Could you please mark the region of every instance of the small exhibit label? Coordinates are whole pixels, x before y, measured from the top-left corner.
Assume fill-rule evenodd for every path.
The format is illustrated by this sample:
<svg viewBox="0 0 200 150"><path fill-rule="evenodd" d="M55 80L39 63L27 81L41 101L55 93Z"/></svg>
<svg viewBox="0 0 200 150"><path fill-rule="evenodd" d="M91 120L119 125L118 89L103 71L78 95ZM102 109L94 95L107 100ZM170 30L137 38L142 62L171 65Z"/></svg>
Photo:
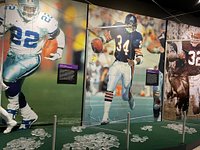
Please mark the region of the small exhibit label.
<svg viewBox="0 0 200 150"><path fill-rule="evenodd" d="M158 86L159 80L159 70L147 69L146 72L146 85L154 86Z"/></svg>
<svg viewBox="0 0 200 150"><path fill-rule="evenodd" d="M57 83L60 84L76 84L77 82L77 75L78 67L77 65L69 64L59 64L58 66L58 70Z"/></svg>

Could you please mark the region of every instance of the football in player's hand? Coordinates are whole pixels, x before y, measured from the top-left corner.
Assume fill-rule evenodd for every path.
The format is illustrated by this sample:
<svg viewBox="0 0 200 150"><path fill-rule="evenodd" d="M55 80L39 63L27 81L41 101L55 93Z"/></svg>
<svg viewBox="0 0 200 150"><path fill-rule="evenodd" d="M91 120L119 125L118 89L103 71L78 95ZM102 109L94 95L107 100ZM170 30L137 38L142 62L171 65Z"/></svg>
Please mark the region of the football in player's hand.
<svg viewBox="0 0 200 150"><path fill-rule="evenodd" d="M103 43L101 39L100 38L97 38L93 39L91 43L92 49L95 53L101 53L103 49Z"/></svg>
<svg viewBox="0 0 200 150"><path fill-rule="evenodd" d="M57 40L55 39L51 40L47 40L45 43L42 52L43 50L43 56L45 57L49 57L50 55L50 53L56 53L58 45Z"/></svg>

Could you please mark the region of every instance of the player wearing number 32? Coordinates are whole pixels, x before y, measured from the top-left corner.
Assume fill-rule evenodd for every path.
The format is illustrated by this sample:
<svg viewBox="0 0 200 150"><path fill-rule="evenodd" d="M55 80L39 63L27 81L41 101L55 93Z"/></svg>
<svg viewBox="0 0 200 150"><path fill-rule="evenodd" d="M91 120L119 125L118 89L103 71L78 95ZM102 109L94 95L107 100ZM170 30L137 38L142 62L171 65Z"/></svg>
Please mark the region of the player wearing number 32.
<svg viewBox="0 0 200 150"><path fill-rule="evenodd" d="M115 52L115 57L116 59L109 69L109 74L108 72L109 78L108 83L107 90L105 94L104 105L104 113L103 118L101 124L103 125L109 123L109 112L113 98L113 93L119 80L123 81L122 82L122 99L128 102L131 110L133 109L135 105L134 100L131 93L131 89L134 70L134 66L142 63L143 57L141 50L142 45L142 41L143 39L141 34L137 30L136 32L137 24L137 18L132 14L128 14L125 19L125 24L120 22L115 23L112 28L109 29L109 31L104 33L104 36L100 37L103 43L104 43L108 42L112 40L115 40L116 49Z"/></svg>
<svg viewBox="0 0 200 150"><path fill-rule="evenodd" d="M58 59L62 57L63 49L65 45L65 38L64 34L58 26L58 22L52 17L46 13L39 11L39 0L18 0L18 6L14 5L8 5L0 7L0 36L3 36L5 31L10 31L10 47L5 61L3 65L3 73L2 75L3 79L0 83L5 86L7 86L7 90L5 92L7 98L9 102L7 106L7 111L14 119L18 111L20 112L23 119L19 129L26 129L30 127L38 118L37 114L32 110L28 104L22 91L21 92L23 81L24 83L25 78L33 73L39 68L41 61L41 52L46 39L51 40L56 38L58 46L57 48L57 52L50 55L50 57L45 58L53 61Z"/></svg>
<svg viewBox="0 0 200 150"><path fill-rule="evenodd" d="M194 115L195 114L199 114L200 112L200 90L199 86L200 78L200 32L197 30L195 33L191 32L190 37L190 41L182 41L182 49L183 51L178 56L179 59L185 60L185 70L187 70L188 76L189 86L188 97L185 97L188 99L187 102L188 102L186 111L188 108L189 104L189 98L193 99L192 107ZM180 84L179 87L178 89L180 89Z"/></svg>

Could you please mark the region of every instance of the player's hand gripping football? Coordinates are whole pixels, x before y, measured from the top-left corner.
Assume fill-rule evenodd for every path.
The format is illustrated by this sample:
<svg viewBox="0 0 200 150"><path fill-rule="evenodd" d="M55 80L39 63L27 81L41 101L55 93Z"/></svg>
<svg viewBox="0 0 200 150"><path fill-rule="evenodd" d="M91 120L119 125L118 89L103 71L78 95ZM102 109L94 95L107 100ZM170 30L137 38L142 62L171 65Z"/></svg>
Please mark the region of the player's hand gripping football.
<svg viewBox="0 0 200 150"><path fill-rule="evenodd" d="M48 57L44 57L44 58L49 60L54 61L61 58L62 56L63 50L60 48L58 48L56 53L50 53L50 56Z"/></svg>
<svg viewBox="0 0 200 150"><path fill-rule="evenodd" d="M134 66L136 64L135 60L129 59L127 59L129 66Z"/></svg>
<svg viewBox="0 0 200 150"><path fill-rule="evenodd" d="M92 40L91 45L92 49L94 53L101 53L103 49L103 43L101 39L100 38L96 38Z"/></svg>

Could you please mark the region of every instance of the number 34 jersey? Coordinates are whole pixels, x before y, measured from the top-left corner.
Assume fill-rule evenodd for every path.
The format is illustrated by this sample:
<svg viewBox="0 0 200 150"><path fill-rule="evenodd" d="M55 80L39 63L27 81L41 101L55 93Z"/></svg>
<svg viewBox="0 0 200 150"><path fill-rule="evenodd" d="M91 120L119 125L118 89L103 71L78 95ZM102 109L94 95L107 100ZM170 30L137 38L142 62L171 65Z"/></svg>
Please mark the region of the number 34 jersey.
<svg viewBox="0 0 200 150"><path fill-rule="evenodd" d="M143 40L141 33L137 32L139 31L130 32L132 33L127 32L125 28L121 27L123 28L114 28L110 30L111 37L114 39L115 39L116 44L115 47L116 47L115 54L116 60L124 62L128 62L127 59L135 59L136 53L135 54L135 49L137 49L141 48L142 44L142 40ZM113 25L116 26L124 25L123 23L119 22L118 22Z"/></svg>
<svg viewBox="0 0 200 150"><path fill-rule="evenodd" d="M46 38L47 38L54 34L54 32L57 32L58 26L58 22L52 17L46 13L42 12L39 13L33 20L29 21L25 21L21 15L20 14L17 6L13 5L7 5L9 6L4 6L0 7L0 36L3 36L3 32L10 31L10 50L17 54L37 54L41 53L41 50L44 44Z"/></svg>

